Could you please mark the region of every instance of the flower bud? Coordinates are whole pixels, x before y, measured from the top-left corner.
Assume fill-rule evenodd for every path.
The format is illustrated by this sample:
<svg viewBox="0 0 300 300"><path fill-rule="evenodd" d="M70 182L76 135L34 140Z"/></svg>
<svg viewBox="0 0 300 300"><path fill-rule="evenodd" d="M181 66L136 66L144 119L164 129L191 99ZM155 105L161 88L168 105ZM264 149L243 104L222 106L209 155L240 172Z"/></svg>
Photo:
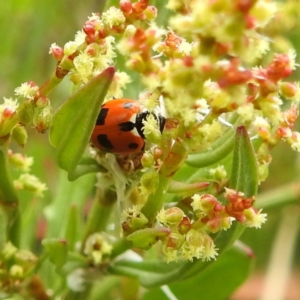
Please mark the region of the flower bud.
<svg viewBox="0 0 300 300"><path fill-rule="evenodd" d="M18 117L20 122L25 125L31 123L33 118L34 113L33 106L33 102L31 101L26 101L21 104L20 104L17 114L18 112Z"/></svg>
<svg viewBox="0 0 300 300"><path fill-rule="evenodd" d="M158 174L155 172L150 172L142 175L140 182L141 184L141 190L144 195L148 195L154 193L157 188L159 181Z"/></svg>
<svg viewBox="0 0 300 300"><path fill-rule="evenodd" d="M153 166L154 162L154 158L152 154L150 152L146 151L143 155L141 159L141 163L144 168L149 168Z"/></svg>
<svg viewBox="0 0 300 300"><path fill-rule="evenodd" d="M11 242L7 242L4 246L3 250L1 252L1 257L5 258L3 259L5 260L9 260L13 258L13 257L17 251L18 250Z"/></svg>
<svg viewBox="0 0 300 300"><path fill-rule="evenodd" d="M124 222L122 224L123 229L126 235L126 233L130 233L138 229L140 229L144 227L148 222L148 220L143 213L142 213L138 210L136 206L132 206L134 207L128 209L124 211L124 214L126 218Z"/></svg>
<svg viewBox="0 0 300 300"><path fill-rule="evenodd" d="M163 242L165 242L167 247L172 248L178 250L180 249L184 241L184 236L182 234L174 232L173 232L168 236L167 236L166 240Z"/></svg>
<svg viewBox="0 0 300 300"><path fill-rule="evenodd" d="M40 108L45 108L45 107L50 105L50 101L47 97L43 96L42 96L38 98L35 103L36 103L36 106Z"/></svg>
<svg viewBox="0 0 300 300"><path fill-rule="evenodd" d="M185 234L186 233L190 230L192 223L191 225L191 220L186 216L184 216L178 226L178 230L181 234Z"/></svg>
<svg viewBox="0 0 300 300"><path fill-rule="evenodd" d="M294 98L299 92L299 88L295 83L289 82L281 82L280 85L280 92L283 96L284 97L288 99Z"/></svg>
<svg viewBox="0 0 300 300"><path fill-rule="evenodd" d="M43 196L43 192L48 189L47 188L46 185L39 180L36 176L25 173L26 174L22 174L18 179L14 181L14 185L16 189L25 189L30 191L34 193L38 196Z"/></svg>
<svg viewBox="0 0 300 300"><path fill-rule="evenodd" d="M84 250L84 254L88 256L92 261L95 265L99 265L103 260L103 256L108 255L111 253L112 247L106 240L103 235L102 235L98 233L93 233L95 234L90 235L86 241Z"/></svg>
<svg viewBox="0 0 300 300"><path fill-rule="evenodd" d="M170 177L174 175L184 162L187 156L187 149L184 143L179 139L177 139L174 144L169 153L165 159L162 165L160 170L161 174L167 177Z"/></svg>
<svg viewBox="0 0 300 300"><path fill-rule="evenodd" d="M22 267L18 265L15 264L10 267L9 273L12 278L22 278L24 273L24 271Z"/></svg>
<svg viewBox="0 0 300 300"><path fill-rule="evenodd" d="M27 142L28 135L26 130L24 126L18 125L16 126L15 126L12 132L12 138L22 147L24 147Z"/></svg>
<svg viewBox="0 0 300 300"><path fill-rule="evenodd" d="M52 55L57 61L61 61L64 55L64 52L62 48L57 45L58 44L53 43L53 45L52 43L49 50L49 54L53 54Z"/></svg>
<svg viewBox="0 0 300 300"><path fill-rule="evenodd" d="M130 0L121 0L120 3L120 8L125 15L127 15L131 13L132 11L132 4Z"/></svg>
<svg viewBox="0 0 300 300"><path fill-rule="evenodd" d="M33 163L33 158L31 157L27 157L19 153L14 153L10 150L8 153L8 157L9 163L10 163L15 167L23 171L23 172L27 172L29 171L31 166Z"/></svg>
<svg viewBox="0 0 300 300"><path fill-rule="evenodd" d="M46 106L46 107L42 109L38 108L35 109L33 119L33 124L40 133L45 133L46 130L50 127L52 119L52 109L50 106Z"/></svg>
<svg viewBox="0 0 300 300"><path fill-rule="evenodd" d="M174 207L164 210L164 223L171 227L177 226L182 220L184 216L184 212L179 208L177 207Z"/></svg>
<svg viewBox="0 0 300 300"><path fill-rule="evenodd" d="M148 249L153 245L160 239L165 239L171 232L169 229L165 228L145 228L147 229L142 229L134 232L131 234L127 236L127 241L128 240L132 242L134 247L136 247L144 249Z"/></svg>
<svg viewBox="0 0 300 300"><path fill-rule="evenodd" d="M154 6L148 6L144 11L145 17L146 15L147 20L155 20L157 17L157 8Z"/></svg>

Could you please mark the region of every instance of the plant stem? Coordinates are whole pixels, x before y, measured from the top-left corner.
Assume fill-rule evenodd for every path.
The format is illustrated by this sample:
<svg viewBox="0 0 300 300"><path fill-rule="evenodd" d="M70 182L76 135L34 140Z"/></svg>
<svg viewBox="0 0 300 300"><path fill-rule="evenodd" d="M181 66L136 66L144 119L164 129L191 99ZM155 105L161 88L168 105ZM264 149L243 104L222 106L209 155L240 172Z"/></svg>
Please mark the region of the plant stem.
<svg viewBox="0 0 300 300"><path fill-rule="evenodd" d="M157 213L162 207L164 202L164 195L166 192L170 179L163 176L159 174L159 185L155 193L151 194L148 199L141 211L149 221L151 223L154 221Z"/></svg>
<svg viewBox="0 0 300 300"><path fill-rule="evenodd" d="M17 195L13 185L8 164L7 153L7 148L3 147L0 151L0 168L1 172L0 177L0 205L2 209L5 219L5 223L6 241L10 241L17 247L19 247L20 239L20 222L19 203Z"/></svg>
<svg viewBox="0 0 300 300"><path fill-rule="evenodd" d="M263 300L269 300L267 299L278 300L285 299L285 293L287 289L288 281L291 275L292 267L292 261L295 255L295 246L300 226L300 211L299 206L289 206L283 212L283 217L272 249L271 257L269 262L267 274L266 276L264 289L260 299Z"/></svg>
<svg viewBox="0 0 300 300"><path fill-rule="evenodd" d="M299 203L300 191L300 181L296 181L296 182L289 183L285 185L283 185L277 188L270 189L270 190L260 194L257 198L256 205L259 208L272 208L281 205L285 205L289 203Z"/></svg>
<svg viewBox="0 0 300 300"><path fill-rule="evenodd" d="M132 243L125 238L121 238L114 243L112 251L110 256L111 258L112 259L116 257L126 251L132 247Z"/></svg>
<svg viewBox="0 0 300 300"><path fill-rule="evenodd" d="M88 218L82 242L82 246L81 251L83 251L86 239L88 238L88 236L96 232L100 232L106 229L107 224L112 210L115 203L117 199L117 196L115 192L111 190L107 190L103 191L104 190L97 189L96 195L91 209Z"/></svg>

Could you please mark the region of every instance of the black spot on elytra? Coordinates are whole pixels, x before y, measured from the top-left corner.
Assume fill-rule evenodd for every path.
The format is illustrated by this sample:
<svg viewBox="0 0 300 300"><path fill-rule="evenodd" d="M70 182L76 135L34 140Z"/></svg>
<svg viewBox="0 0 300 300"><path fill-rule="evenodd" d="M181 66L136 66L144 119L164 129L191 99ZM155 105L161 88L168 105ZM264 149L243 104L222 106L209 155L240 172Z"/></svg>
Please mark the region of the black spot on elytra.
<svg viewBox="0 0 300 300"><path fill-rule="evenodd" d="M109 140L107 136L108 135L103 134L99 134L97 137L98 142L100 145L101 146L107 150L112 150L113 148L113 146Z"/></svg>
<svg viewBox="0 0 300 300"><path fill-rule="evenodd" d="M138 144L136 143L130 143L129 145L128 143L128 148L131 149L137 149L138 148Z"/></svg>
<svg viewBox="0 0 300 300"><path fill-rule="evenodd" d="M108 110L108 108L102 108L100 111L100 112L97 118L96 125L103 125L105 124L105 120L108 113L109 108Z"/></svg>
<svg viewBox="0 0 300 300"><path fill-rule="evenodd" d="M133 103L129 102L125 102L123 106L125 109L131 108L133 105Z"/></svg>
<svg viewBox="0 0 300 300"><path fill-rule="evenodd" d="M120 130L123 131L130 131L134 129L135 128L135 124L129 121L127 122L125 122L118 124Z"/></svg>

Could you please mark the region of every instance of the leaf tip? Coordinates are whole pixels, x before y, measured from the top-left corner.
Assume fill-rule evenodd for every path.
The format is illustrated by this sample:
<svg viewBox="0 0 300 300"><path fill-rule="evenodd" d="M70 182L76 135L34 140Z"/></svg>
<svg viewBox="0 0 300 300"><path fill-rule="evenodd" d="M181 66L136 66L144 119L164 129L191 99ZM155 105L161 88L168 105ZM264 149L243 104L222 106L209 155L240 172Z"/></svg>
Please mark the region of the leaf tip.
<svg viewBox="0 0 300 300"><path fill-rule="evenodd" d="M246 126L238 126L236 130L237 135L248 135L247 131L245 127Z"/></svg>
<svg viewBox="0 0 300 300"><path fill-rule="evenodd" d="M99 75L106 76L108 78L112 79L114 76L116 70L114 66L111 66L107 68Z"/></svg>

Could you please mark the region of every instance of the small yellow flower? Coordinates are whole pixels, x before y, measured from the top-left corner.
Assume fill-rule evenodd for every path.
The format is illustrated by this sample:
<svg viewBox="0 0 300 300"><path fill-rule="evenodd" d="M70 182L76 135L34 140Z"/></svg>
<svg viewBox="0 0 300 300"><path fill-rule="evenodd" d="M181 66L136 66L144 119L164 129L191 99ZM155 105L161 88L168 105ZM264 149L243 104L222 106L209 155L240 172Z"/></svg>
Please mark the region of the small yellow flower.
<svg viewBox="0 0 300 300"><path fill-rule="evenodd" d="M203 247L202 260L205 261L216 260L216 256L218 256L217 248L216 248L214 243L211 237L207 235L206 234L203 238Z"/></svg>
<svg viewBox="0 0 300 300"><path fill-rule="evenodd" d="M237 113L239 114L241 118L241 122L246 123L252 122L255 117L255 113L253 104L251 103L247 103L241 106L237 109Z"/></svg>
<svg viewBox="0 0 300 300"><path fill-rule="evenodd" d="M212 108L217 110L222 109L229 107L233 100L229 93L226 90L219 88L218 84L209 80L205 82L204 87L204 97L205 97Z"/></svg>
<svg viewBox="0 0 300 300"><path fill-rule="evenodd" d="M194 211L202 211L202 205L201 198L199 194L195 194L190 198L194 201L191 204L192 207Z"/></svg>
<svg viewBox="0 0 300 300"><path fill-rule="evenodd" d="M79 79L80 81L84 83L88 82L91 77L94 65L94 58L92 57L87 53L83 52L74 58L74 65L75 69L72 73L76 75Z"/></svg>
<svg viewBox="0 0 300 300"><path fill-rule="evenodd" d="M186 55L190 55L192 50L192 44L187 42L184 38L178 46L178 50L177 51L182 54Z"/></svg>
<svg viewBox="0 0 300 300"><path fill-rule="evenodd" d="M180 252L176 249L169 247L165 244L164 244L162 248L162 251L165 257L167 263L175 261L179 260L178 259L178 252Z"/></svg>
<svg viewBox="0 0 300 300"><path fill-rule="evenodd" d="M55 49L60 49L60 47L55 43L53 43L50 45L49 54L52 54Z"/></svg>
<svg viewBox="0 0 300 300"><path fill-rule="evenodd" d="M12 259L14 255L15 255L18 250L11 242L7 242L4 246L4 247L1 252L1 256L6 260L8 260Z"/></svg>
<svg viewBox="0 0 300 300"><path fill-rule="evenodd" d="M260 116L256 116L253 122L252 123L253 126L257 129L261 128L265 128L269 130L270 128L270 124L264 117Z"/></svg>
<svg viewBox="0 0 300 300"><path fill-rule="evenodd" d="M131 81L131 79L129 75L127 73L123 72L116 72L112 82L109 88L108 92L106 96L106 99L112 99L113 97L118 98L124 97L123 96L123 91L126 87Z"/></svg>
<svg viewBox="0 0 300 300"><path fill-rule="evenodd" d="M35 196L43 197L43 193L47 190L47 188L46 184L42 183L36 176L27 173L20 175L20 177L16 180L14 180L14 185L16 189L27 189L37 195Z"/></svg>
<svg viewBox="0 0 300 300"><path fill-rule="evenodd" d="M159 222L165 226L170 227L175 227L181 222L183 217L184 217L184 213L180 208L176 207L171 207L173 208L165 209L161 209L159 213L157 214L157 218L158 222Z"/></svg>
<svg viewBox="0 0 300 300"><path fill-rule="evenodd" d="M149 195L155 192L158 186L159 182L158 173L156 172L148 172L143 174L140 180L141 186L140 184L140 188L142 195Z"/></svg>
<svg viewBox="0 0 300 300"><path fill-rule="evenodd" d="M19 265L15 264L10 267L9 272L10 276L14 278L22 278L24 273L24 271L22 267Z"/></svg>
<svg viewBox="0 0 300 300"><path fill-rule="evenodd" d="M9 162L15 167L19 169L24 172L29 172L31 167L33 163L33 157L27 157L19 153L14 153L10 152L8 156Z"/></svg>
<svg viewBox="0 0 300 300"><path fill-rule="evenodd" d="M82 31L77 31L75 35L75 39L74 42L78 45L80 45L84 43L85 42L86 34L81 30Z"/></svg>
<svg viewBox="0 0 300 300"><path fill-rule="evenodd" d="M293 49L289 49L288 53L287 54L288 58L289 56L289 65L290 63L289 67L290 69L295 70L297 65L298 66L300 66L296 64L296 58L297 54L295 50Z"/></svg>
<svg viewBox="0 0 300 300"><path fill-rule="evenodd" d="M288 139L287 140L288 144L290 144L292 149L298 152L300 152L300 133L295 131L291 134L293 135Z"/></svg>
<svg viewBox="0 0 300 300"><path fill-rule="evenodd" d="M227 173L225 168L224 165L219 165L215 168L211 168L209 171L210 175L214 177L215 179L220 180L227 178Z"/></svg>
<svg viewBox="0 0 300 300"><path fill-rule="evenodd" d="M99 265L102 261L104 255L109 255L111 252L112 248L111 244L107 242L103 235L99 233L95 233L91 235L90 235L86 241L84 250L84 254L88 256L92 261L95 265Z"/></svg>
<svg viewBox="0 0 300 300"><path fill-rule="evenodd" d="M118 26L124 24L126 20L125 16L124 15L121 10L115 7L110 7L107 11L103 12L102 17L103 24L111 28L114 26Z"/></svg>
<svg viewBox="0 0 300 300"><path fill-rule="evenodd" d="M80 46L81 43L78 41L71 41L67 42L64 46L64 53L66 56L70 56L72 54L76 51L77 51L79 46Z"/></svg>
<svg viewBox="0 0 300 300"><path fill-rule="evenodd" d="M242 223L246 226L249 227L251 227L260 228L262 224L266 222L267 220L267 214L263 213L260 212L262 211L261 209L257 212L252 208L248 208L250 209L245 209L243 213L246 218L246 221Z"/></svg>
<svg viewBox="0 0 300 300"><path fill-rule="evenodd" d="M39 87L28 82L24 82L26 83L22 83L21 86L16 88L15 91L15 95L23 97L30 100L33 100L37 94L38 90L39 92Z"/></svg>
<svg viewBox="0 0 300 300"><path fill-rule="evenodd" d="M158 121L156 117L152 114L149 114L146 119L147 120L143 120L143 126L144 124L143 131L143 132L147 140L154 143L158 143L160 140L161 136L161 132L158 125Z"/></svg>
<svg viewBox="0 0 300 300"><path fill-rule="evenodd" d="M250 15L254 16L256 20L257 25L261 26L262 27L266 25L274 16L277 11L277 7L276 3L271 1L265 0L260 0L255 3L255 4L250 10Z"/></svg>
<svg viewBox="0 0 300 300"><path fill-rule="evenodd" d="M186 240L183 245L182 248L182 257L191 261L195 258L199 259L200 258L202 257L204 249L203 242L203 234L196 231L197 230L191 229L186 235Z"/></svg>
<svg viewBox="0 0 300 300"><path fill-rule="evenodd" d="M14 112L15 112L19 105L17 100L10 98L5 98L4 96L3 100L4 98L4 103L2 104L0 104L0 114L6 110L8 109L9 111Z"/></svg>

